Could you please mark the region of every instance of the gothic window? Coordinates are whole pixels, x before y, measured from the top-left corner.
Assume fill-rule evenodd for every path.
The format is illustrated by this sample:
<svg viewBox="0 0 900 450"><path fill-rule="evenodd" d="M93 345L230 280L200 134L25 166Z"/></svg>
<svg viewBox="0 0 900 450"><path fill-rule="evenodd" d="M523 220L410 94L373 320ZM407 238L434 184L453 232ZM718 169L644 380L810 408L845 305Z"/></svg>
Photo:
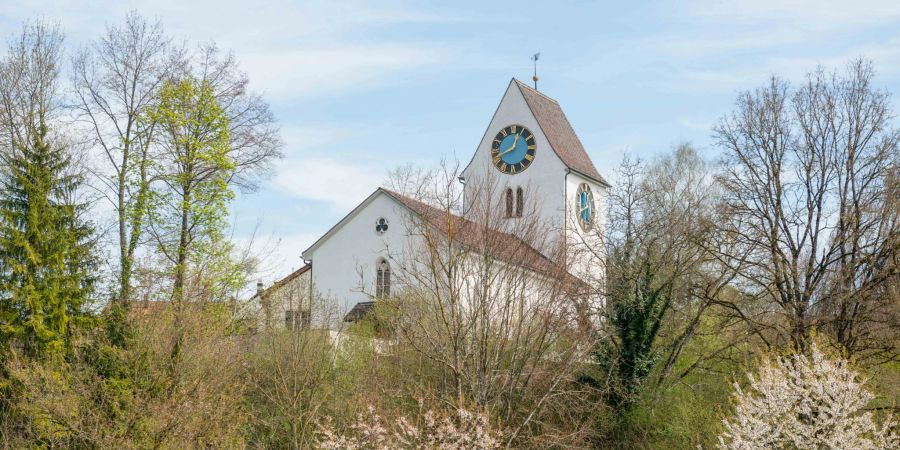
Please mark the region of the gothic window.
<svg viewBox="0 0 900 450"><path fill-rule="evenodd" d="M517 187L516 192L516 204L515 217L522 217L524 206L524 201L523 190L521 187Z"/></svg>
<svg viewBox="0 0 900 450"><path fill-rule="evenodd" d="M390 296L391 288L391 272L389 263L384 258L380 258L376 264L376 281L375 298L382 298Z"/></svg>
<svg viewBox="0 0 900 450"><path fill-rule="evenodd" d="M513 192L511 188L507 188L505 195L505 210L506 212L505 217L509 218L513 216Z"/></svg>

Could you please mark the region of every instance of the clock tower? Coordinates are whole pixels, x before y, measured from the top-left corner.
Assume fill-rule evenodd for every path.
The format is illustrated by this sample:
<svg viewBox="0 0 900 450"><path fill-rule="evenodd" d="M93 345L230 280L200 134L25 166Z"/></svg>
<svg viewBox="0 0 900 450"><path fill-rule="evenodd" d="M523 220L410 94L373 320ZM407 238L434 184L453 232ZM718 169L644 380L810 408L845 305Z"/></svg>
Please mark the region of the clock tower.
<svg viewBox="0 0 900 450"><path fill-rule="evenodd" d="M513 78L509 84L472 159L462 173L467 209L473 202L486 200L481 195L489 196L491 205L502 210L503 219L515 222L525 220L541 225L546 242L539 250L546 256L567 267L574 276L596 277L603 258L602 238L606 191L609 186L596 169L557 101Z"/></svg>

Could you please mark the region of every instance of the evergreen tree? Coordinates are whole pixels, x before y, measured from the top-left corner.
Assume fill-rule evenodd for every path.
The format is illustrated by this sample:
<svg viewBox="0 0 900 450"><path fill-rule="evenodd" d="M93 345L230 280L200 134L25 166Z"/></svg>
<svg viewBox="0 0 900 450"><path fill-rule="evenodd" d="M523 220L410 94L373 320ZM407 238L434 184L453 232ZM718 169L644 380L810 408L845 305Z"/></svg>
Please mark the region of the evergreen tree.
<svg viewBox="0 0 900 450"><path fill-rule="evenodd" d="M96 264L93 255L92 226L79 217L85 206L74 201L75 194L83 179L72 171L72 156L67 147L51 145L46 124L41 118L28 143L14 143L14 148L2 156L4 174L0 180L0 336L6 342L21 348L29 355L63 356L70 347L73 331L90 317L84 309L93 291Z"/></svg>

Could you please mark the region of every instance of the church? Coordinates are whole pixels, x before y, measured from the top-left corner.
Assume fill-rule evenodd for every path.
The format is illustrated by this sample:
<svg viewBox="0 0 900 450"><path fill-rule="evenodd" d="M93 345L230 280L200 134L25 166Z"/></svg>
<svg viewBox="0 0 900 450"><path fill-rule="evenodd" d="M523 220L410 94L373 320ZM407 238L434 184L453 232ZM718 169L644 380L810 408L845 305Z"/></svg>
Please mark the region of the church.
<svg viewBox="0 0 900 450"><path fill-rule="evenodd" d="M434 204L411 193L401 193L382 187L377 189L301 254L305 266L266 288L260 281L251 303L259 305L259 326L294 328L315 326L316 302L321 301L331 307L343 322L359 320L379 299L393 295L404 288L400 271L416 265L427 233L422 227L440 230L459 230L453 245L463 246L539 277L562 271L567 278L585 283L601 279L604 256L602 241L606 192L609 185L597 170L557 101L516 79L512 78L471 159L458 176L463 199L461 207L453 208ZM480 201L487 207L475 207Z"/></svg>

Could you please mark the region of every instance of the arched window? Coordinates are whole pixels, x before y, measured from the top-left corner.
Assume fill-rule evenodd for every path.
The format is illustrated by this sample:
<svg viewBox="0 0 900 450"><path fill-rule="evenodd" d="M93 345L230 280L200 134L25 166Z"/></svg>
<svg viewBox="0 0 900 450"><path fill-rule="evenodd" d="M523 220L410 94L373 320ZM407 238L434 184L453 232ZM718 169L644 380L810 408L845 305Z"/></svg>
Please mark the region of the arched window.
<svg viewBox="0 0 900 450"><path fill-rule="evenodd" d="M391 284L391 272L389 264L384 258L379 258L376 264L376 275L375 298L382 298L390 296Z"/></svg>
<svg viewBox="0 0 900 450"><path fill-rule="evenodd" d="M506 218L513 217L513 192L511 188L507 188L505 198Z"/></svg>
<svg viewBox="0 0 900 450"><path fill-rule="evenodd" d="M524 206L524 199L523 190L521 187L517 187L516 192L516 204L515 217L522 217Z"/></svg>

